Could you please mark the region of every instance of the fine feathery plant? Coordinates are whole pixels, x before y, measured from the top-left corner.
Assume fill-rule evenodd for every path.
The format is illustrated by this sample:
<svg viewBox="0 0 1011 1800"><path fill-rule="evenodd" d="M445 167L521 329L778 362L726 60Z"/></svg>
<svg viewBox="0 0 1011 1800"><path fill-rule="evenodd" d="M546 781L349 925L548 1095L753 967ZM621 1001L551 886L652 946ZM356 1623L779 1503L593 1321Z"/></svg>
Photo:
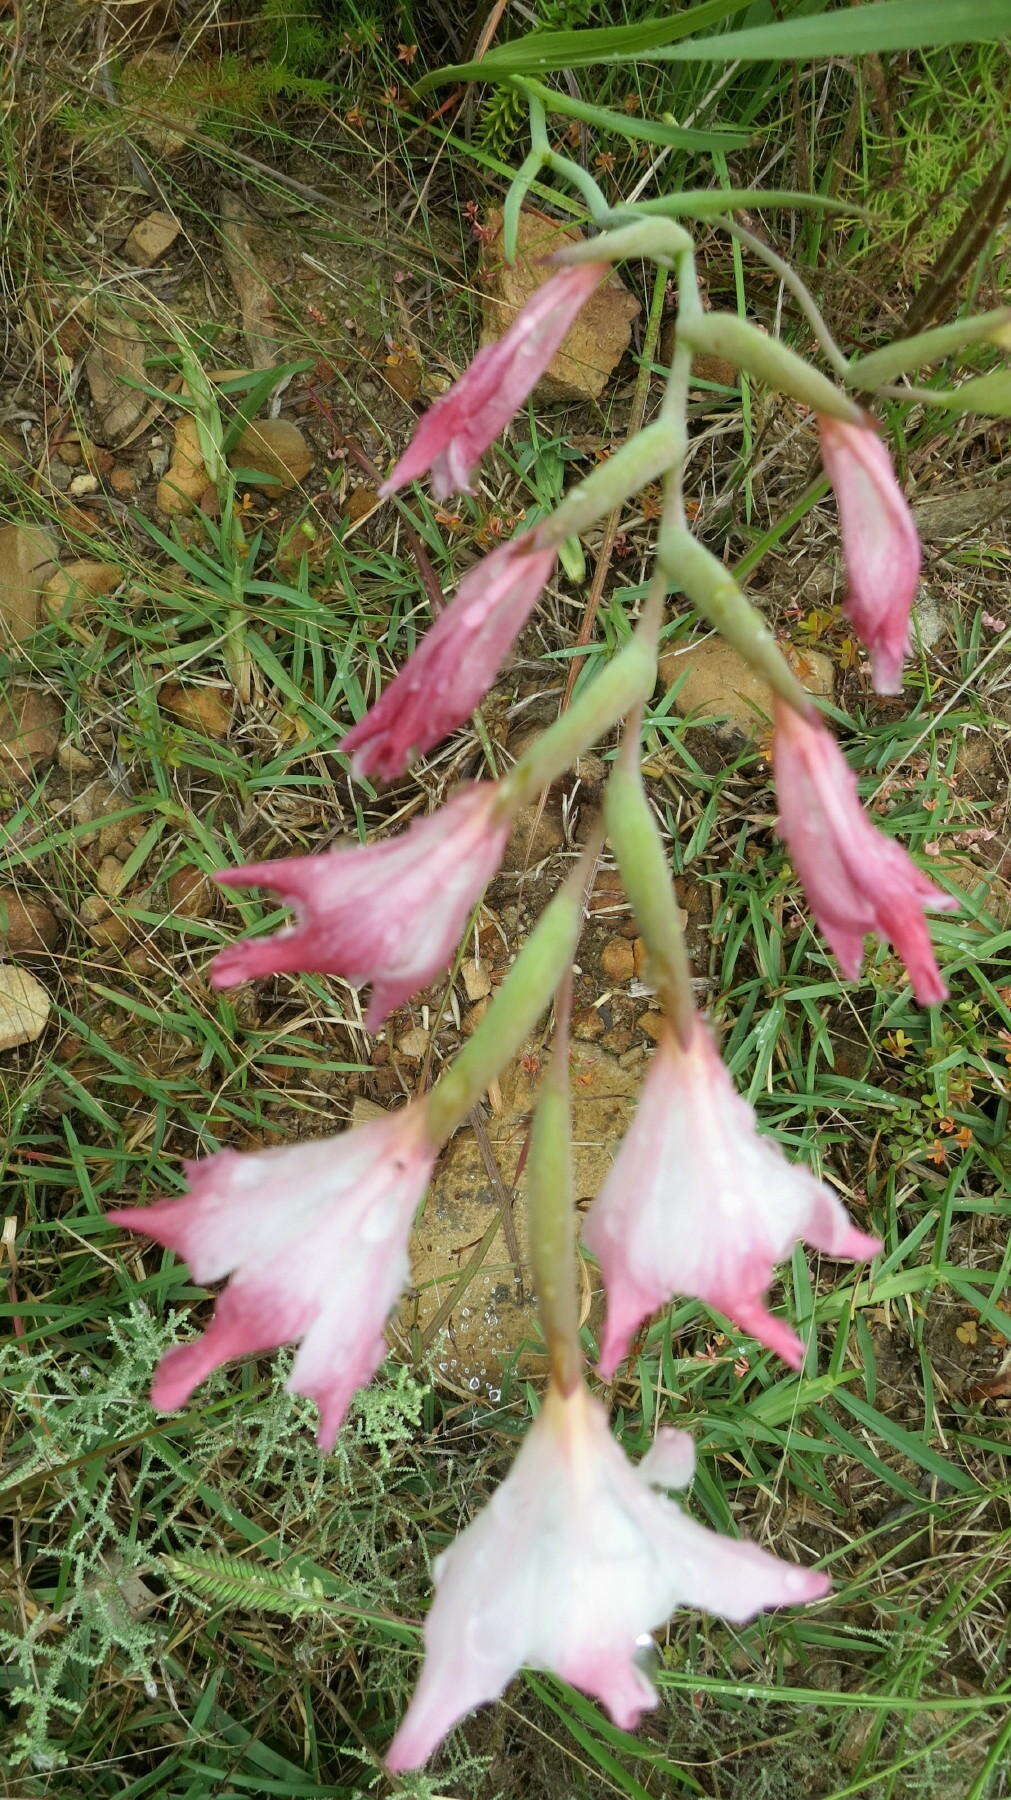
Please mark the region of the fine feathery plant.
<svg viewBox="0 0 1011 1800"><path fill-rule="evenodd" d="M546 38L448 73L507 77L528 111L531 146L505 201L505 252L511 255L523 197L548 175L587 209L589 236L566 249L505 336L480 354L426 416L380 492L387 498L427 475L438 499L467 488L480 458L525 401L584 304L624 259L645 260L677 286L677 335L658 416L471 571L402 671L342 741L361 780L392 778L462 724L482 701L566 546L653 482L663 489L652 566L635 630L503 779L468 785L389 842L233 868L221 878L231 887L270 887L297 912L296 926L224 949L211 969L218 988L277 972L329 972L372 987L366 1024L373 1029L449 965L521 811L607 732L622 730L602 817L457 1060L403 1110L330 1139L241 1155L226 1148L189 1166L187 1194L112 1215L185 1257L199 1283L228 1278L206 1332L162 1357L151 1394L160 1410L176 1410L212 1371L239 1355L297 1343L287 1387L317 1404L321 1446L339 1446L347 1408L383 1361L383 1323L407 1283L409 1230L439 1152L553 1003L555 1029L527 1154L530 1250L551 1380L512 1469L485 1508L439 1560L419 1684L385 1758L390 1772L416 1770L467 1711L497 1696L521 1665L552 1671L602 1701L621 1731L657 1700L641 1652L675 1606L692 1606L741 1623L767 1607L820 1601L829 1578L699 1524L665 1495L691 1481L695 1456L689 1434L662 1428L634 1469L587 1386L574 1265L568 1034L571 974L588 885L605 832L636 915L663 1026L635 1119L585 1220L584 1241L600 1265L608 1304L598 1370L610 1378L644 1320L679 1296L700 1300L797 1369L815 1367L816 1343L765 1305L777 1265L805 1242L829 1256L864 1261L882 1246L852 1223L836 1195L759 1131L699 1014L665 849L641 778L643 713L653 691L664 602L673 590L735 648L772 690L779 826L817 923L847 977L858 976L867 935L892 943L923 1006L943 1007L948 996L924 912L957 910L958 900L924 876L897 839L872 822L828 724L737 581L692 530L683 499L693 357L715 353L762 387L810 409L838 507L849 582L848 614L880 693L900 693L921 557L917 531L868 404L915 400L943 416L1011 413L1009 375L998 366L948 388L914 386L921 369L1007 342L1011 308L963 318L847 358L798 273L734 220L744 204L804 204L805 195L705 190L611 204L588 169L553 146L547 118L573 109L540 78L552 65ZM877 6L837 13L721 36L720 57L903 48L931 21L936 41L994 34L996 13L981 0L941 8L884 0ZM803 312L824 369L739 315L705 310L697 282L692 220L711 220L771 266ZM221 1605L254 1591L235 1561L171 1553L170 1574ZM706 40L680 41L680 21L698 28L721 14L711 4L639 32L646 55L710 55ZM313 1613L327 1592L270 1580L260 1582L260 1610ZM956 976L967 950L940 925L940 958Z"/></svg>

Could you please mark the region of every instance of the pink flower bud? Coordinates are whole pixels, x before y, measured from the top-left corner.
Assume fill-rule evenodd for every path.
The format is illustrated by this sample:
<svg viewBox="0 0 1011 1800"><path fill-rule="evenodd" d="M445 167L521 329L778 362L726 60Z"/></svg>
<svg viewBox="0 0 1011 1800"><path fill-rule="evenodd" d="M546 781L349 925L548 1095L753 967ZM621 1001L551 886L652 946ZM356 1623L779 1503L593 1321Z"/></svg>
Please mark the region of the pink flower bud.
<svg viewBox="0 0 1011 1800"><path fill-rule="evenodd" d="M426 1658L418 1686L385 1760L393 1773L419 1767L453 1726L471 1709L498 1696L521 1665L548 1671L601 1700L617 1725L628 1730L658 1698L641 1661L652 1631L678 1606L698 1607L739 1624L767 1607L819 1600L830 1586L823 1575L782 1561L753 1543L721 1536L696 1522L654 1487L683 1486L691 1476L692 1454L684 1433L665 1430L636 1470L610 1433L603 1407L581 1384L566 1398L551 1388L510 1472L487 1506L435 1564L436 1594L425 1625Z"/></svg>
<svg viewBox="0 0 1011 1800"><path fill-rule="evenodd" d="M389 779L405 771L413 756L423 754L466 720L491 686L512 644L529 617L555 564L556 550L536 548L536 533L532 530L496 549L467 572L452 603L443 611L411 657L365 716L345 735L338 748L352 756L355 774Z"/></svg>
<svg viewBox="0 0 1011 1800"><path fill-rule="evenodd" d="M676 1294L696 1296L798 1368L803 1361L804 1345L787 1324L769 1313L763 1301L776 1267L801 1239L833 1257L860 1259L877 1253L881 1243L855 1229L838 1199L803 1166L790 1163L772 1141L760 1135L752 1108L737 1094L702 1019L696 1019L687 1048L668 1032L653 1055L636 1113L609 1172L584 1221L583 1237L602 1269L608 1298L599 1373L610 1379L641 1322Z"/></svg>
<svg viewBox="0 0 1011 1800"><path fill-rule="evenodd" d="M527 399L555 355L582 306L611 269L607 263L593 262L561 270L538 287L501 339L481 349L456 383L423 415L408 448L378 492L384 497L431 471L433 493L441 500L458 491L470 491L470 477L482 456Z"/></svg>
<svg viewBox="0 0 1011 1800"><path fill-rule="evenodd" d="M914 864L904 849L874 826L859 801L856 781L830 732L776 700L775 709L774 764L779 810L778 831L786 841L815 919L848 979L859 975L865 934L872 933L895 946L907 969L916 999L922 1004L938 1003L948 997L933 952L923 909L958 910L958 901L931 883Z"/></svg>
<svg viewBox="0 0 1011 1800"><path fill-rule="evenodd" d="M301 1344L286 1387L315 1401L319 1409L318 1443L331 1449L351 1396L372 1376L385 1355L384 1322L409 1280L408 1241L412 1220L430 1177L436 1151L426 1138L424 1110L411 1106L390 1117L358 1127L334 1138L244 1154L226 1150L185 1165L190 1184L188 1195L111 1213L112 1221L146 1234L183 1257L201 1285L230 1276L205 1333L194 1342L169 1350L156 1372L150 1399L159 1411L177 1410L212 1370L235 1357L261 1353L291 1341Z"/></svg>
<svg viewBox="0 0 1011 1800"><path fill-rule="evenodd" d="M850 591L844 609L871 658L875 691L888 695L902 691L902 662L909 649L909 618L918 583L921 564L921 547L910 508L898 485L889 454L872 422L862 427L820 414L818 420L824 465L836 495Z"/></svg>
<svg viewBox="0 0 1011 1800"><path fill-rule="evenodd" d="M262 885L273 889L297 911L298 923L267 937L238 942L219 953L211 966L211 985L223 989L254 977L285 972L318 972L338 975L354 984L373 983L365 1024L377 1031L387 1016L429 983L450 963L469 916L499 864L510 829L510 820L495 815L500 791L494 783L474 783L459 790L437 813L416 821L395 839L366 847L339 847L324 853L249 865L220 873L216 879L231 887Z"/></svg>

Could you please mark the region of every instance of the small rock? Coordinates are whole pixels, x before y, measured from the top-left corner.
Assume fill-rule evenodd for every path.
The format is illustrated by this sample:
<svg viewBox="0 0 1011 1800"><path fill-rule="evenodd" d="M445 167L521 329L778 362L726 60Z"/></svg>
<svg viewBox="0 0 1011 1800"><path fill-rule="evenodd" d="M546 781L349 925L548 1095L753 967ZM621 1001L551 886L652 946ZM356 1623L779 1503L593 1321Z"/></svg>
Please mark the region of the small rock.
<svg viewBox="0 0 1011 1800"><path fill-rule="evenodd" d="M0 476L13 474L27 466L29 459L25 441L13 426L0 426Z"/></svg>
<svg viewBox="0 0 1011 1800"><path fill-rule="evenodd" d="M55 541L47 531L35 526L14 523L0 527L0 641L22 642L31 637L37 627L41 592L54 567L56 556Z"/></svg>
<svg viewBox="0 0 1011 1800"><path fill-rule="evenodd" d="M48 612L62 616L73 616L89 599L110 594L123 578L123 571L118 565L87 559L77 559L60 568L46 580L43 590L43 604Z"/></svg>
<svg viewBox="0 0 1011 1800"><path fill-rule="evenodd" d="M581 400L596 399L631 341L631 326L641 307L615 270L611 273L588 299L538 385L540 392L558 398ZM543 257L565 245L583 241L581 233L532 208L522 208L519 216L515 265L507 266L502 253L502 211L495 207L488 212L482 237L485 247L482 260L482 346L498 340L512 324L524 304L547 277Z"/></svg>
<svg viewBox="0 0 1011 1800"><path fill-rule="evenodd" d="M538 805L533 804L519 810L515 817L512 830L505 849L502 865L504 871L522 871L535 865L560 847L564 841L564 832L560 820L548 805L537 819Z"/></svg>
<svg viewBox="0 0 1011 1800"><path fill-rule="evenodd" d="M633 1045L633 1031L626 1026L615 1026L605 1033L600 1040L601 1048L616 1056L623 1056Z"/></svg>
<svg viewBox="0 0 1011 1800"><path fill-rule="evenodd" d="M387 1116L385 1109L373 1101L363 1096L357 1096L353 1103L351 1111L350 1124L352 1128L373 1122Z"/></svg>
<svg viewBox="0 0 1011 1800"><path fill-rule="evenodd" d="M108 479L110 487L115 494L121 497L128 497L134 493L137 485L136 478L132 470L125 465L117 465L111 469Z"/></svg>
<svg viewBox="0 0 1011 1800"><path fill-rule="evenodd" d="M600 964L604 973L611 982L624 983L632 979L635 972L635 960L632 945L625 939L615 936L604 945L600 955Z"/></svg>
<svg viewBox="0 0 1011 1800"><path fill-rule="evenodd" d="M45 1028L51 1009L50 999L44 987L29 973L13 964L0 964L0 1052L37 1040Z"/></svg>
<svg viewBox="0 0 1011 1800"><path fill-rule="evenodd" d="M604 1030L604 1024L599 1010L595 1007L589 1007L578 1012L573 1018L572 1031L575 1038L582 1041L591 1041L600 1037Z"/></svg>
<svg viewBox="0 0 1011 1800"><path fill-rule="evenodd" d="M487 963L479 963L475 958L466 958L461 965L461 974L468 999L473 1003L491 994L492 982Z"/></svg>
<svg viewBox="0 0 1011 1800"><path fill-rule="evenodd" d="M99 893L85 897L77 916L95 945L124 947L132 936L129 922L114 912L105 897Z"/></svg>
<svg viewBox="0 0 1011 1800"><path fill-rule="evenodd" d="M54 757L59 743L63 710L52 695L21 684L13 684L0 694L0 780L23 782L31 778L34 770Z"/></svg>
<svg viewBox="0 0 1011 1800"><path fill-rule="evenodd" d="M696 723L715 725L717 733L755 737L767 726L772 710L772 695L768 685L734 649L715 638L685 650L669 652L660 659L660 673L667 687L680 683L674 702L679 712ZM832 697L834 672L831 659L821 651L809 650L792 653L789 659L811 692L820 697Z"/></svg>
<svg viewBox="0 0 1011 1800"><path fill-rule="evenodd" d="M60 444L56 452L59 458L67 467L74 468L80 466L83 461L83 452L79 441L72 438L66 438Z"/></svg>
<svg viewBox="0 0 1011 1800"><path fill-rule="evenodd" d="M69 485L69 493L75 499L93 494L98 491L100 485L98 477L91 473L83 473L72 478Z"/></svg>
<svg viewBox="0 0 1011 1800"><path fill-rule="evenodd" d="M167 886L168 901L172 913L183 918L207 918L213 913L216 897L216 890L214 884L202 869L191 866L176 870L169 879Z"/></svg>
<svg viewBox="0 0 1011 1800"><path fill-rule="evenodd" d="M641 1016L637 1021L638 1029L655 1042L659 1041L665 1029L666 1023L663 1013L650 1011Z"/></svg>
<svg viewBox="0 0 1011 1800"><path fill-rule="evenodd" d="M123 253L137 268L153 265L169 249L181 230L179 222L170 214L156 209L134 225L123 246Z"/></svg>
<svg viewBox="0 0 1011 1800"><path fill-rule="evenodd" d="M926 651L932 650L948 629L948 620L945 609L936 596L928 591L921 590L912 607L913 642Z"/></svg>
<svg viewBox="0 0 1011 1800"><path fill-rule="evenodd" d="M114 899L122 893L124 885L124 865L115 855L109 854L101 858L95 879L99 893L109 899Z"/></svg>
<svg viewBox="0 0 1011 1800"><path fill-rule="evenodd" d="M57 753L57 762L62 769L69 773L89 773L94 765L93 759L88 756L68 740L59 746Z"/></svg>
<svg viewBox="0 0 1011 1800"><path fill-rule="evenodd" d="M411 1060L421 1060L426 1054L430 1040L430 1032L421 1027L414 1027L405 1032L397 1041L397 1049L404 1056Z"/></svg>
<svg viewBox="0 0 1011 1800"><path fill-rule="evenodd" d="M151 46L139 52L123 64L119 75L120 101L130 116L132 129L162 156L169 157L179 154L190 141L191 134L211 104L212 82L193 79L191 62L184 62L183 51Z"/></svg>
<svg viewBox="0 0 1011 1800"><path fill-rule="evenodd" d="M131 844L130 835L131 821L127 818L108 818L124 809L127 797L106 780L95 780L72 798L69 808L70 815L76 825L93 826L93 829L77 835L77 843L83 848L96 847L99 858L122 847L126 855Z"/></svg>
<svg viewBox="0 0 1011 1800"><path fill-rule="evenodd" d="M485 998L479 1000L468 1009L461 1020L461 1030L465 1036L471 1036L487 1012L489 1004L489 999Z"/></svg>
<svg viewBox="0 0 1011 1800"><path fill-rule="evenodd" d="M287 419L278 418L259 420L248 426L236 443L228 458L231 468L254 472L246 474L245 479L249 485L271 494L288 491L300 485L311 469L315 460L313 451L299 428Z"/></svg>
<svg viewBox="0 0 1011 1800"><path fill-rule="evenodd" d="M182 414L176 422L170 463L156 490L156 506L169 516L186 515L193 511L208 484L208 474L203 460L195 418L189 414Z"/></svg>
<svg viewBox="0 0 1011 1800"><path fill-rule="evenodd" d="M630 905L619 870L598 866L588 900L588 911L591 917L629 913Z"/></svg>
<svg viewBox="0 0 1011 1800"><path fill-rule="evenodd" d="M207 687L185 687L177 683L165 683L158 692L159 705L181 723L212 737L222 739L228 735L232 720L232 708L219 689Z"/></svg>
<svg viewBox="0 0 1011 1800"><path fill-rule="evenodd" d="M32 897L23 896L18 890L9 887L0 889L0 947L12 956L37 954L53 948L59 940L59 926L55 915L45 903Z"/></svg>

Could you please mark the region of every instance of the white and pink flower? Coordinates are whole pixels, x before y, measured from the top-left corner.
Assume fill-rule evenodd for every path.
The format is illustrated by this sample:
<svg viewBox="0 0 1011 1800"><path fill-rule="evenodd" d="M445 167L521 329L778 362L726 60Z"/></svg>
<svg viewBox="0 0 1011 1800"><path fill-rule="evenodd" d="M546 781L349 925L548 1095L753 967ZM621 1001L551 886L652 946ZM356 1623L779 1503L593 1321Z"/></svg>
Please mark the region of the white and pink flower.
<svg viewBox="0 0 1011 1800"><path fill-rule="evenodd" d="M642 1321L677 1294L696 1297L799 1368L805 1347L788 1323L768 1312L764 1298L779 1264L801 1240L833 1257L860 1259L876 1254L881 1243L856 1229L832 1192L801 1165L790 1163L772 1141L760 1135L753 1109L738 1095L704 1022L698 1018L686 1046L669 1030L661 1039L651 1061L636 1113L599 1194L584 1217L583 1238L601 1266L608 1303L599 1372L610 1379Z"/></svg>
<svg viewBox="0 0 1011 1800"><path fill-rule="evenodd" d="M768 1607L814 1601L829 1591L825 1576L782 1561L751 1542L723 1537L696 1522L654 1488L685 1486L694 1468L691 1442L685 1433L666 1430L636 1469L609 1431L603 1406L580 1384L566 1397L552 1386L509 1474L486 1507L435 1565L436 1594L425 1627L425 1662L415 1694L386 1758L394 1773L419 1767L467 1711L500 1695L513 1674L524 1665L552 1672L601 1701L620 1728L629 1729L658 1698L641 1662L651 1632L679 1606L697 1607L739 1624Z"/></svg>
<svg viewBox="0 0 1011 1800"><path fill-rule="evenodd" d="M408 1241L413 1217L428 1184L436 1153L427 1136L423 1107L411 1105L391 1117L363 1125L334 1138L248 1153L225 1150L185 1166L191 1187L185 1196L112 1212L112 1221L146 1234L183 1257L201 1285L229 1277L206 1332L194 1342L169 1350L156 1372L150 1399L159 1411L177 1410L212 1370L236 1357L261 1353L293 1341L300 1345L287 1387L314 1400L319 1409L318 1443L331 1449L351 1397L374 1373L385 1355L384 1324L409 1280Z"/></svg>
<svg viewBox="0 0 1011 1800"><path fill-rule="evenodd" d="M473 469L527 399L553 358L583 305L611 269L607 263L593 262L561 270L538 287L501 339L479 351L461 377L421 418L409 446L379 491L383 498L430 472L433 492L440 501L458 491L469 491Z"/></svg>
<svg viewBox="0 0 1011 1800"><path fill-rule="evenodd" d="M510 648L529 618L554 567L557 550L538 547L536 528L497 548L467 572L456 595L370 710L341 740L340 751L352 755L354 774L389 779L404 772L414 756L423 754L467 720L495 680Z"/></svg>
<svg viewBox="0 0 1011 1800"><path fill-rule="evenodd" d="M222 989L251 978L283 972L318 972L340 975L354 984L373 983L365 1024L376 1031L388 1015L435 979L450 963L469 916L500 862L511 824L497 813L498 790L494 783L474 783L458 791L434 814L416 821L395 839L374 845L338 847L327 852L248 865L219 873L217 879L229 887L269 886L297 911L298 923L267 937L241 941L220 952L211 965L211 984Z"/></svg>
<svg viewBox="0 0 1011 1800"><path fill-rule="evenodd" d="M901 692L903 662L909 648L911 609L918 585L922 556L919 538L910 508L898 484L889 454L872 421L863 427L821 414L818 418L823 463L836 495L850 592L844 610L870 655L875 690L883 695Z"/></svg>
<svg viewBox="0 0 1011 1800"><path fill-rule="evenodd" d="M848 979L856 978L861 968L864 936L871 933L894 945L907 968L916 999L925 1006L943 1001L948 993L939 973L924 912L958 910L958 901L932 883L915 865L903 847L874 826L860 802L855 779L829 730L777 700L775 704L774 766L779 812L778 828L788 847L817 923Z"/></svg>

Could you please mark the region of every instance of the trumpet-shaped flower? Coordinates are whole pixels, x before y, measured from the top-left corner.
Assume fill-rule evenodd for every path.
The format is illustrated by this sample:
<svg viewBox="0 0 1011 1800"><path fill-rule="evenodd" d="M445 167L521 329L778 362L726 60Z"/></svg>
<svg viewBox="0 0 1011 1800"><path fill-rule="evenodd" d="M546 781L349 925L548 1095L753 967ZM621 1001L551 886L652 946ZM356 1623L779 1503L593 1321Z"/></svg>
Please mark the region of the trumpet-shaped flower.
<svg viewBox="0 0 1011 1800"><path fill-rule="evenodd" d="M537 288L506 333L497 341L481 350L453 386L423 415L407 449L379 491L384 497L430 472L433 491L440 500L458 491L470 491L471 474L483 455L527 399L554 356L583 305L610 269L607 263L593 262L561 270Z"/></svg>
<svg viewBox="0 0 1011 1800"><path fill-rule="evenodd" d="M582 1236L601 1266L608 1300L599 1372L611 1377L642 1320L678 1293L699 1298L799 1368L805 1348L791 1327L768 1311L763 1300L777 1265L801 1239L835 1258L861 1259L881 1249L879 1242L854 1228L837 1198L803 1166L791 1164L772 1142L760 1135L752 1108L737 1094L703 1020L697 1019L684 1046L668 1031L654 1053L635 1116L602 1187L585 1218Z"/></svg>
<svg viewBox="0 0 1011 1800"><path fill-rule="evenodd" d="M889 453L873 425L859 426L820 414L818 419L823 463L836 495L850 591L844 609L871 658L875 691L890 695L901 691L903 661L909 647L909 619L921 569L921 546L911 510L897 482Z"/></svg>
<svg viewBox="0 0 1011 1800"><path fill-rule="evenodd" d="M521 1665L547 1670L601 1700L618 1726L627 1729L658 1699L642 1663L650 1632L680 1606L698 1607L739 1624L765 1608L822 1598L829 1586L825 1576L781 1561L751 1542L726 1538L700 1525L654 1488L682 1486L690 1479L693 1459L687 1434L665 1430L636 1469L610 1434L604 1409L581 1384L566 1397L551 1387L510 1473L485 1508L435 1565L436 1594L425 1625L426 1659L414 1697L386 1757L394 1772L419 1767L464 1713L498 1696Z"/></svg>
<svg viewBox="0 0 1011 1800"><path fill-rule="evenodd" d="M775 705L774 765L779 811L779 830L787 845L818 925L848 979L859 975L865 934L872 933L895 946L908 971L916 999L925 1005L942 1001L948 996L935 959L923 910L957 910L959 902L926 879L902 847L874 826L859 801L856 779L828 730L777 701Z"/></svg>
<svg viewBox="0 0 1011 1800"><path fill-rule="evenodd" d="M362 719L344 736L339 749L352 755L355 774L389 779L405 771L414 755L423 754L468 719L494 681L511 646L528 619L554 566L557 550L538 548L536 531L530 531L496 549L467 572L453 601L445 608L408 661Z"/></svg>
<svg viewBox="0 0 1011 1800"><path fill-rule="evenodd" d="M225 1150L185 1166L191 1187L185 1196L112 1212L112 1221L144 1233L185 1258L195 1280L203 1284L229 1277L207 1329L195 1342L170 1349L157 1369L150 1399L161 1412L179 1408L211 1370L239 1356L263 1352L292 1341L300 1345L287 1387L314 1400L319 1408L318 1443L331 1449L351 1396L373 1375L385 1353L383 1325L409 1279L408 1240L413 1216L428 1183L436 1152L427 1138L423 1108L411 1106L390 1117L355 1128L335 1138L243 1154Z"/></svg>
<svg viewBox="0 0 1011 1800"><path fill-rule="evenodd" d="M449 964L470 913L501 860L511 823L495 814L498 790L491 782L463 787L436 813L415 822L393 840L366 847L339 847L324 853L249 865L220 873L217 879L231 887L266 886L278 892L298 913L298 923L270 936L240 942L220 952L211 966L211 984L221 989L254 977L282 972L335 973L355 984L373 983L365 1025L376 1031L388 1015L432 981Z"/></svg>

